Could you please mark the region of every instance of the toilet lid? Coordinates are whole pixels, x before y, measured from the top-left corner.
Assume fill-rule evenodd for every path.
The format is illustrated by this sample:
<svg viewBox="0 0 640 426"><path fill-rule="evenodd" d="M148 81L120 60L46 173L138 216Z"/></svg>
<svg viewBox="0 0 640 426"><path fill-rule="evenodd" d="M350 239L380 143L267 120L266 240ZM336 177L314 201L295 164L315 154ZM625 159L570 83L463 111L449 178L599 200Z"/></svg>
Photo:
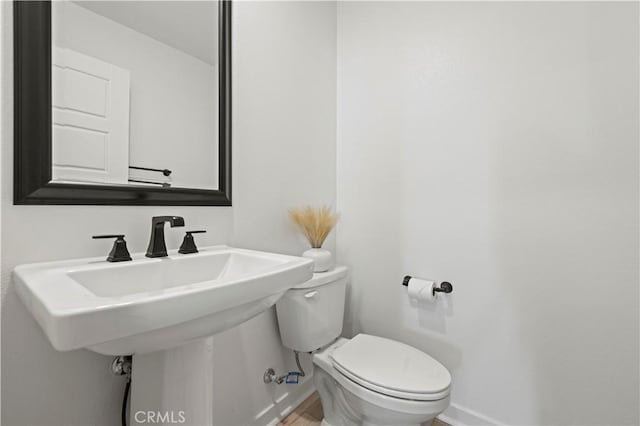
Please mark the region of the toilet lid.
<svg viewBox="0 0 640 426"><path fill-rule="evenodd" d="M391 396L408 399L427 400L439 399L446 396L451 382L451 377L447 369L437 361L425 353L411 346L389 339L364 334L360 334L335 350L331 355L334 366L339 372L368 389Z"/></svg>

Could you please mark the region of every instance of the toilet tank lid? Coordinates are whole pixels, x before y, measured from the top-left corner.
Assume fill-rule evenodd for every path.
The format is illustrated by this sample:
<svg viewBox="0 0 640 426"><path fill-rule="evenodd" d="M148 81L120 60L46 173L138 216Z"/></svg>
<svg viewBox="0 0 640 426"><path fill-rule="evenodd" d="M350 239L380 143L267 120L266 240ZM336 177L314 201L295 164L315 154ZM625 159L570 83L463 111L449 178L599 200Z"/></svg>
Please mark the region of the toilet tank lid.
<svg viewBox="0 0 640 426"><path fill-rule="evenodd" d="M346 277L348 273L348 268L345 266L336 266L336 267L326 272L314 273L311 279L297 286L293 287L295 289L304 289L316 287L334 282Z"/></svg>

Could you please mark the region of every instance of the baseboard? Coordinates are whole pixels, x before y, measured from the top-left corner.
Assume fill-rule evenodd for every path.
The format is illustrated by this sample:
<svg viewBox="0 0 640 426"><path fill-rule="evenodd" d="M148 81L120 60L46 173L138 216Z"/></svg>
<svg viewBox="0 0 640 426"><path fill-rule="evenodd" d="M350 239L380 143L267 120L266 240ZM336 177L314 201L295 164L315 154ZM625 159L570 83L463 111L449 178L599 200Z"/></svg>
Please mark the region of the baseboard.
<svg viewBox="0 0 640 426"><path fill-rule="evenodd" d="M444 422L452 426L502 426L502 424L496 420L467 408L464 408L456 404L451 404L445 411L437 417Z"/></svg>
<svg viewBox="0 0 640 426"><path fill-rule="evenodd" d="M254 424L258 425L275 426L284 418L309 397L315 390L313 383L312 377L308 376L302 382L297 385L287 385L283 384L279 386L287 386L292 388L284 394L276 401L263 409L259 414L254 417Z"/></svg>

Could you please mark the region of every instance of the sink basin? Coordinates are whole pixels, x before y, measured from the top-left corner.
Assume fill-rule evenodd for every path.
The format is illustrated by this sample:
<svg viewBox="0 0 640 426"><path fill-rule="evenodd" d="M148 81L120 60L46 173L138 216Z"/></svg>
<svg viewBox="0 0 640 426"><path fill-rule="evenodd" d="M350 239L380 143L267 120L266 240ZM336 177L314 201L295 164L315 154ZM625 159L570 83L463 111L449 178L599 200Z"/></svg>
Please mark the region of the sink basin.
<svg viewBox="0 0 640 426"><path fill-rule="evenodd" d="M199 253L184 255L172 252L165 258L147 258L142 254L133 255L133 262L108 263L102 258L93 258L23 265L16 267L14 273L17 292L28 309L36 319L55 348L62 351L84 348L106 355L121 355L138 354L171 348L194 339L212 335L241 323L271 307L288 289L310 279L312 275L312 260L304 258L222 246L203 248Z"/></svg>

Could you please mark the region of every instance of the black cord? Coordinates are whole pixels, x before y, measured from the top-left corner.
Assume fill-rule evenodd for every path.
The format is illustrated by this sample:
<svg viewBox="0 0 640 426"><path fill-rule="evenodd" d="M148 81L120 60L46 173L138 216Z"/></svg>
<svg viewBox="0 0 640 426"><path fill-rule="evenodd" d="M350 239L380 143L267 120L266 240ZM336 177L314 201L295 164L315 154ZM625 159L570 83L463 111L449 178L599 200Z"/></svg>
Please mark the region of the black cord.
<svg viewBox="0 0 640 426"><path fill-rule="evenodd" d="M121 420L122 426L127 426L127 417L126 415L127 411L127 407L130 389L131 381L129 378L126 383L124 393L122 407Z"/></svg>

